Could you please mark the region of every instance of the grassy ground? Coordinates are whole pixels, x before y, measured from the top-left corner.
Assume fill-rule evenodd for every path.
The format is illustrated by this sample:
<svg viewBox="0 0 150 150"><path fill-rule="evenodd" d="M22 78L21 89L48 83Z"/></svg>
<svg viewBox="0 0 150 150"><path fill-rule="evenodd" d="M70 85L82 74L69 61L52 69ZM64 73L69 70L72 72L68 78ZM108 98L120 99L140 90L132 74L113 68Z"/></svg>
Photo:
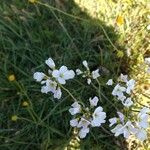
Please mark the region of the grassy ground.
<svg viewBox="0 0 150 150"><path fill-rule="evenodd" d="M36 71L46 71L46 67L43 62L49 57L53 58L58 66L65 65L73 69L80 67L82 60L87 60L91 68L94 69L98 67L101 69L102 75L100 79L101 85L101 93L107 96L102 98L104 108L112 117L114 108L110 105L106 98L111 99L112 99L105 85L105 83L109 77L117 78L120 72L128 73L127 67L123 65L126 58L125 56L121 59L116 56L118 50L122 50L125 55L126 46L130 46L130 40L128 45L124 44L126 37L132 31L125 30L121 27L115 25L115 19L119 14L120 9L118 8L118 14L112 13L112 17L109 12L108 17L103 17L105 12L101 11L98 16L92 16L86 11L72 1L45 1L45 3L49 5L44 6L40 4L32 4L27 1L10 1L0 0L0 66L0 111L0 149L22 150L35 149L52 150L56 149L61 150L65 148L73 137L72 129L70 128L69 121L71 117L68 111L69 106L72 102L65 92L61 101L56 101L49 95L42 94L40 91L40 85L33 80L33 73ZM115 150L122 149L123 143L122 139L116 140L112 135L108 135L103 129L93 129L86 139L80 142L81 146L81 149L93 149L98 150L103 149L107 150L111 149ZM85 101L91 96L99 93L88 86L82 81L75 81L70 82L67 86L75 96L82 99ZM13 73L16 77L16 81L12 82L8 81L8 76ZM12 121L11 117L14 115L18 115L18 121ZM29 102L29 106L25 107L21 104L25 101ZM131 12L129 8L134 6L127 5L126 12ZM72 14L79 17L77 18L67 15ZM148 49L145 53L143 54L148 55ZM136 58L137 51L133 55ZM136 47L137 50L142 44L142 41L139 47ZM118 2L115 6L120 6ZM67 14L60 11L61 10L68 13ZM122 66L123 70L120 70L120 66ZM120 107L117 103L115 107ZM144 35L148 35L147 31ZM135 46L131 49L135 50Z"/></svg>

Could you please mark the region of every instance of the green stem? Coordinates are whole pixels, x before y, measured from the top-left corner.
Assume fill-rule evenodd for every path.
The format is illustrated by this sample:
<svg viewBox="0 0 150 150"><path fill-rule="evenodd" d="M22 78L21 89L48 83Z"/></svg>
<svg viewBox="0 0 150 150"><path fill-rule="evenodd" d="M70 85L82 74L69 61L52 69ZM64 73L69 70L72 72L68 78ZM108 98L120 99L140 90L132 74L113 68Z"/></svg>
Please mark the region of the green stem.
<svg viewBox="0 0 150 150"><path fill-rule="evenodd" d="M98 87L98 92L100 100L102 103L101 92L101 86L99 81L96 77L96 80L98 84L99 88Z"/></svg>
<svg viewBox="0 0 150 150"><path fill-rule="evenodd" d="M37 122L36 119L33 114L32 110L29 109L31 108L27 108L28 111L30 115L35 123Z"/></svg>
<svg viewBox="0 0 150 150"><path fill-rule="evenodd" d="M76 98L74 97L70 91L60 84L59 85L60 87L69 94L72 99L76 102L77 102Z"/></svg>
<svg viewBox="0 0 150 150"><path fill-rule="evenodd" d="M79 20L87 22L90 22L90 20L82 18L79 17L65 12L55 7L42 3L38 1L37 3L40 5L44 6L50 9L51 10L57 11L69 17ZM100 23L99 25L102 30L103 30L104 34L109 42L115 50L119 50L117 48L112 42L104 28Z"/></svg>

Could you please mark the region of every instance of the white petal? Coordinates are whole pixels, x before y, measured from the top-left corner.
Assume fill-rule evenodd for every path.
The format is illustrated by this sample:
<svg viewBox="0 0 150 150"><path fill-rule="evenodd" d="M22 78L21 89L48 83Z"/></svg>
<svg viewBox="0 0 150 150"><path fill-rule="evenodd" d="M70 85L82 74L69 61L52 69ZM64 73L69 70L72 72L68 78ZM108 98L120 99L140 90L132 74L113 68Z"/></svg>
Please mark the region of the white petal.
<svg viewBox="0 0 150 150"><path fill-rule="evenodd" d="M78 102L74 102L71 106L75 108L80 108L81 106Z"/></svg>
<svg viewBox="0 0 150 150"><path fill-rule="evenodd" d="M127 82L128 80L128 75L125 75L121 74L119 78L119 80L123 82Z"/></svg>
<svg viewBox="0 0 150 150"><path fill-rule="evenodd" d="M128 91L127 92L129 91L129 95L130 93L130 91L133 90L135 86L135 82L136 83L134 79L130 79L126 84L127 86Z"/></svg>
<svg viewBox="0 0 150 150"><path fill-rule="evenodd" d="M147 28L147 30L150 30L150 25L148 25Z"/></svg>
<svg viewBox="0 0 150 150"><path fill-rule="evenodd" d="M126 92L127 94L131 94L131 88L129 87L127 87Z"/></svg>
<svg viewBox="0 0 150 150"><path fill-rule="evenodd" d="M66 84L66 82L64 78L60 77L57 79L60 84Z"/></svg>
<svg viewBox="0 0 150 150"><path fill-rule="evenodd" d="M52 69L56 68L55 67L55 64L53 60L50 58L44 62Z"/></svg>
<svg viewBox="0 0 150 150"><path fill-rule="evenodd" d="M89 128L82 128L79 132L79 137L81 138L85 138L87 134L88 132L89 134Z"/></svg>
<svg viewBox="0 0 150 150"><path fill-rule="evenodd" d="M91 82L91 79L89 78L88 77L87 82L90 86Z"/></svg>
<svg viewBox="0 0 150 150"><path fill-rule="evenodd" d="M92 126L99 126L102 124L100 123L105 123L106 114L107 113L103 112L103 108L101 107L97 107L94 112L92 116L93 116L93 119L91 123L92 123Z"/></svg>
<svg viewBox="0 0 150 150"><path fill-rule="evenodd" d="M116 135L114 136L118 136L123 133L123 125L119 124L115 127L115 128L110 131Z"/></svg>
<svg viewBox="0 0 150 150"><path fill-rule="evenodd" d="M117 113L119 117L121 122L124 123L124 116L121 112L117 112Z"/></svg>
<svg viewBox="0 0 150 150"><path fill-rule="evenodd" d="M105 123L107 121L103 119L107 118L103 115L102 119L101 117L93 119L91 122L91 125L94 127L100 127L102 123Z"/></svg>
<svg viewBox="0 0 150 150"><path fill-rule="evenodd" d="M72 115L74 115L81 112L81 106L82 105L78 104L78 102L74 102L71 106L74 108L70 108L69 111L71 114Z"/></svg>
<svg viewBox="0 0 150 150"><path fill-rule="evenodd" d="M99 106L99 107L96 108L93 114L93 118L96 118L103 117L104 114L106 118L106 114L107 113L103 112L103 108Z"/></svg>
<svg viewBox="0 0 150 150"><path fill-rule="evenodd" d="M129 138L130 134L130 132L125 128L123 132L123 134L125 138Z"/></svg>
<svg viewBox="0 0 150 150"><path fill-rule="evenodd" d="M140 114L149 113L150 111L150 109L146 107L143 107L140 111L139 116Z"/></svg>
<svg viewBox="0 0 150 150"><path fill-rule="evenodd" d="M98 70L92 71L92 78L95 79L99 77L100 75L99 73L99 69L96 69Z"/></svg>
<svg viewBox="0 0 150 150"><path fill-rule="evenodd" d="M120 97L118 97L118 101L119 99L121 102L125 102L124 101L126 98L127 97L122 94L124 93L120 94Z"/></svg>
<svg viewBox="0 0 150 150"><path fill-rule="evenodd" d="M79 129L81 127L86 128L90 125L90 121L87 120L83 118L82 117L77 126Z"/></svg>
<svg viewBox="0 0 150 150"><path fill-rule="evenodd" d="M113 80L111 79L109 79L106 84L107 85L112 85L113 84Z"/></svg>
<svg viewBox="0 0 150 150"><path fill-rule="evenodd" d="M48 86L42 86L41 88L41 92L44 93L48 94L46 93L50 92L50 90Z"/></svg>
<svg viewBox="0 0 150 150"><path fill-rule="evenodd" d="M143 141L147 139L147 132L143 129L142 129L138 131L136 135L137 138L141 141Z"/></svg>
<svg viewBox="0 0 150 150"><path fill-rule="evenodd" d="M146 121L141 121L140 123L139 121L139 126L142 128L147 129L149 127L149 123Z"/></svg>
<svg viewBox="0 0 150 150"><path fill-rule="evenodd" d="M35 74L34 72L33 78L38 82L42 81L44 79L45 75L44 73L40 72L36 72Z"/></svg>
<svg viewBox="0 0 150 150"><path fill-rule="evenodd" d="M65 80L72 79L74 78L75 74L73 70L68 70L70 71L66 71L64 74L64 78Z"/></svg>
<svg viewBox="0 0 150 150"><path fill-rule="evenodd" d="M40 82L42 83L40 84L44 84L48 81L44 80Z"/></svg>
<svg viewBox="0 0 150 150"><path fill-rule="evenodd" d="M72 119L71 121L70 119L70 124L72 127L76 127L78 124L78 119Z"/></svg>
<svg viewBox="0 0 150 150"><path fill-rule="evenodd" d="M86 60L85 60L82 62L84 66L88 69L89 69L88 64Z"/></svg>
<svg viewBox="0 0 150 150"><path fill-rule="evenodd" d="M79 75L83 73L80 69L76 69L76 74Z"/></svg>
<svg viewBox="0 0 150 150"><path fill-rule="evenodd" d="M149 65L150 65L150 57L146 57L148 58L145 58L145 63ZM150 25L149 24L149 26L150 26Z"/></svg>
<svg viewBox="0 0 150 150"><path fill-rule="evenodd" d="M55 93L57 85L58 84L54 81L47 79L49 80L45 80L47 81L46 84L48 86L49 86L51 92L54 93Z"/></svg>
<svg viewBox="0 0 150 150"><path fill-rule="evenodd" d="M54 98L60 99L62 95L61 89L58 87L58 88L54 93Z"/></svg>
<svg viewBox="0 0 150 150"><path fill-rule="evenodd" d="M66 66L62 66L59 70L60 73L62 74L66 72L68 70Z"/></svg>
<svg viewBox="0 0 150 150"><path fill-rule="evenodd" d="M132 102L131 98L127 98L125 101L124 103L123 101L123 105L127 107L131 107L129 106L133 105L133 100Z"/></svg>
<svg viewBox="0 0 150 150"><path fill-rule="evenodd" d="M89 102L90 100L90 106L92 107L97 106L97 104L99 100L97 96L95 96L92 100L90 97Z"/></svg>
<svg viewBox="0 0 150 150"><path fill-rule="evenodd" d="M141 120L148 121L148 120L150 116L148 114L144 113L137 116L141 119Z"/></svg>
<svg viewBox="0 0 150 150"><path fill-rule="evenodd" d="M103 110L104 109L100 106L96 108L94 112L94 114L99 115Z"/></svg>
<svg viewBox="0 0 150 150"><path fill-rule="evenodd" d="M114 118L110 118L109 120L110 124L109 127L110 127L117 123L117 118L115 116Z"/></svg>
<svg viewBox="0 0 150 150"><path fill-rule="evenodd" d="M56 78L57 78L61 75L60 74L58 70L54 70L52 73L52 76Z"/></svg>
<svg viewBox="0 0 150 150"><path fill-rule="evenodd" d="M74 114L80 113L80 109L78 108L70 108L69 111L71 115L76 115Z"/></svg>

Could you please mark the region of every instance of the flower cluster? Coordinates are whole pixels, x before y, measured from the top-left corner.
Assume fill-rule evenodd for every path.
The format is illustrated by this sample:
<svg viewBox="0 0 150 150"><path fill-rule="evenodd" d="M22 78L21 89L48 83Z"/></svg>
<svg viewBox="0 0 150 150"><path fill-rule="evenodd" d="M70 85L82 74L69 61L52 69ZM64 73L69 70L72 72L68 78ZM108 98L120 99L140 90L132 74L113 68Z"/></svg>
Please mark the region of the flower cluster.
<svg viewBox="0 0 150 150"><path fill-rule="evenodd" d="M92 79L96 79L100 76L99 71L99 69L97 69L91 72L89 68L88 64L86 60L85 60L82 62L83 66L87 69L84 71L79 70L81 69L76 69L76 74L78 75L82 75L83 79L84 78L86 77L87 79L87 83L90 84L91 84Z"/></svg>
<svg viewBox="0 0 150 150"><path fill-rule="evenodd" d="M133 103L133 102L130 96L132 91L133 91L133 90L135 86L135 80L133 79L128 80L128 76L126 75L121 74L118 80L119 80L119 82L114 88L112 92L112 95L117 97L118 101L119 99L125 107L129 107L134 104ZM109 81L108 79L107 85L112 85L111 82L112 84L111 78Z"/></svg>
<svg viewBox="0 0 150 150"><path fill-rule="evenodd" d="M41 92L46 93L50 92L53 93L54 98L60 99L62 94L61 90L62 88L67 91L67 93L71 96L74 101L69 110L70 114L74 117L70 121L70 125L78 130L78 134L80 138L85 138L89 132L91 127L99 127L106 122L106 114L101 106L97 106L99 101L98 97L96 96L93 98L89 98L89 107L86 107L83 102L78 102L76 98L71 94L69 90L64 88L66 81L75 77L75 74L73 70L68 70L67 66L62 66L57 70L53 60L50 58L44 62L49 66L48 75L42 72L35 72L33 78L38 82L42 83ZM131 135L142 141L144 141L147 137L147 129L149 126L149 115L150 109L145 107L141 109L137 116L138 117L133 117L131 111L130 107L134 104L131 96L136 84L135 80L130 78L126 75L121 74L119 78L112 91L112 95L116 97L125 107L126 112L125 115L117 111L118 117L114 117L109 119L111 131L116 136L123 134L124 137L127 138ZM91 84L92 79L96 79L100 76L99 69L91 72L88 65L87 61L83 61L83 66L87 69L84 71L79 70L81 69L76 69L76 75L82 75L83 78L87 78L87 84ZM106 85L110 86L114 86L114 81L111 79L109 79L106 84ZM145 59L146 63L149 63L149 59ZM22 104L26 107L27 105L26 103ZM99 80L96 81L99 82Z"/></svg>
<svg viewBox="0 0 150 150"><path fill-rule="evenodd" d="M100 106L98 106L98 107L94 109L94 107L96 107L99 100L98 97L95 96L94 98L90 98L89 100L90 104L90 109L89 107L85 107L81 106L78 102L74 102L71 106L72 106L69 110L69 111L71 114L71 115L75 116L74 119L70 120L70 125L73 127L75 127L79 129L79 137L81 138L85 138L87 134L88 132L89 134L89 128L92 127L100 127L102 123L104 123L106 122L105 117L106 119L106 114L107 113L103 112L103 108Z"/></svg>
<svg viewBox="0 0 150 150"><path fill-rule="evenodd" d="M56 69L55 66L55 65L54 61L50 58L44 62L49 66L50 69L48 71L48 75L47 75L42 72L38 72L34 73L33 78L34 76L34 79L38 82L42 82L40 83L44 86L41 87L41 92L44 93L52 92L54 96L54 98L60 99L62 94L61 90L61 86L59 85L63 85L66 84L66 80L73 79L75 75L74 71L72 70L67 70L69 69L65 66L61 66L60 69Z"/></svg>
<svg viewBox="0 0 150 150"><path fill-rule="evenodd" d="M114 117L114 118L109 119L110 124L109 126L111 127L115 125L116 124L117 124L111 131L116 135L114 136L118 136L122 134L125 138L129 138L130 135L133 135L134 136L141 141L145 141L143 140L147 139L147 133L146 131L149 126L148 119L149 119L149 115L146 113L150 112L150 109L149 109L145 107L140 110L140 111L137 115L137 120L133 122L131 122L131 120L127 119L130 117L126 117L120 112L118 112L118 114L119 118Z"/></svg>

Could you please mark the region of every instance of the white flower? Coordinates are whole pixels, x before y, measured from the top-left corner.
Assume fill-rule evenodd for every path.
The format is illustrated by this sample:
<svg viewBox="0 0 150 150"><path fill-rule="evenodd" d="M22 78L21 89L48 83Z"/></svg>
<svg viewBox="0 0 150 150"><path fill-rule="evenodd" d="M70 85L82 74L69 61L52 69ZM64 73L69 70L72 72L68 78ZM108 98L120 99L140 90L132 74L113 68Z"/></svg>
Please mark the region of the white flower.
<svg viewBox="0 0 150 150"><path fill-rule="evenodd" d="M132 102L131 98L127 98L125 101L124 103L123 101L123 105L127 107L131 107L129 106L133 105L133 100Z"/></svg>
<svg viewBox="0 0 150 150"><path fill-rule="evenodd" d="M145 114L144 114L140 117L140 121L137 123L140 128L144 128L145 129L149 127L149 121L148 123L149 115Z"/></svg>
<svg viewBox="0 0 150 150"><path fill-rule="evenodd" d="M150 57L146 57L148 58L145 58L145 63L149 65L150 65Z"/></svg>
<svg viewBox="0 0 150 150"><path fill-rule="evenodd" d="M83 127L81 128L88 128L89 124L90 126L90 121L87 120L83 118L82 117L77 126L79 128Z"/></svg>
<svg viewBox="0 0 150 150"><path fill-rule="evenodd" d="M148 25L147 28L147 30L150 30L150 25Z"/></svg>
<svg viewBox="0 0 150 150"><path fill-rule="evenodd" d="M54 91L54 98L60 99L62 95L62 93L60 87L58 87L57 90Z"/></svg>
<svg viewBox="0 0 150 150"><path fill-rule="evenodd" d="M116 96L121 97L123 96L123 92L127 90L125 89L127 88L120 86L118 83L114 88L112 92L112 95Z"/></svg>
<svg viewBox="0 0 150 150"><path fill-rule="evenodd" d="M70 108L69 111L71 114L72 115L74 115L81 112L81 106L82 105L78 104L78 102L74 102L71 106L74 108Z"/></svg>
<svg viewBox="0 0 150 150"><path fill-rule="evenodd" d="M118 96L118 100L120 100L121 102L125 102L124 101L126 98L126 96L122 95L121 94L119 98Z"/></svg>
<svg viewBox="0 0 150 150"><path fill-rule="evenodd" d="M113 84L113 80L111 79L109 79L106 84L107 85L112 85Z"/></svg>
<svg viewBox="0 0 150 150"><path fill-rule="evenodd" d="M96 108L92 116L93 116L93 121L92 119L91 124L93 127L97 127L101 126L101 124L106 122L105 117L106 119L106 114L107 113L103 112L103 108L99 106L99 107Z"/></svg>
<svg viewBox="0 0 150 150"><path fill-rule="evenodd" d="M110 131L116 135L114 136L118 136L123 133L123 125L122 124L118 124L115 128Z"/></svg>
<svg viewBox="0 0 150 150"><path fill-rule="evenodd" d="M91 79L89 78L88 77L87 82L90 86L91 82Z"/></svg>
<svg viewBox="0 0 150 150"><path fill-rule="evenodd" d="M129 94L131 94L131 91L134 89L135 85L135 80L133 79L129 79L131 80L127 81L126 85L127 85L126 93Z"/></svg>
<svg viewBox="0 0 150 150"><path fill-rule="evenodd" d="M42 93L46 93L50 92L54 93L56 89L57 85L57 83L56 82L49 79L46 80L41 82L41 84L47 84L44 86L42 86L41 91Z"/></svg>
<svg viewBox="0 0 150 150"><path fill-rule="evenodd" d="M140 111L138 115L141 116L139 115L145 114L150 112L150 109L146 107L143 107Z"/></svg>
<svg viewBox="0 0 150 150"><path fill-rule="evenodd" d="M123 134L125 138L128 138L131 134L136 132L136 130L130 121L127 121L127 123L125 125L119 124L113 129L111 130L113 134L114 132L115 134L115 136L120 136L118 135Z"/></svg>
<svg viewBox="0 0 150 150"><path fill-rule="evenodd" d="M41 82L44 78L46 75L44 73L40 72L35 72L37 73L34 73L33 77L37 82Z"/></svg>
<svg viewBox="0 0 150 150"><path fill-rule="evenodd" d="M79 75L83 73L80 69L76 69L76 74Z"/></svg>
<svg viewBox="0 0 150 150"><path fill-rule="evenodd" d="M89 134L89 128L82 128L79 132L79 137L81 138L85 138L87 134L88 132Z"/></svg>
<svg viewBox="0 0 150 150"><path fill-rule="evenodd" d="M99 69L96 69L98 70L92 71L92 78L95 79L99 77L100 75L99 73Z"/></svg>
<svg viewBox="0 0 150 150"><path fill-rule="evenodd" d="M92 100L91 97L89 100L91 108L92 107L97 106L97 104L99 100L97 96L95 96Z"/></svg>
<svg viewBox="0 0 150 150"><path fill-rule="evenodd" d="M110 119L109 120L110 124L109 127L110 127L117 123L117 118L115 117Z"/></svg>
<svg viewBox="0 0 150 150"><path fill-rule="evenodd" d="M50 58L44 62L52 69L55 69L55 64L53 60L51 59L53 58Z"/></svg>
<svg viewBox="0 0 150 150"><path fill-rule="evenodd" d="M146 113L150 111L148 108L144 107L139 113L138 116L139 122L137 122L138 126L138 127L143 128L145 129L149 127L149 121L148 123L149 118L149 114Z"/></svg>
<svg viewBox="0 0 150 150"><path fill-rule="evenodd" d="M139 129L136 134L135 136L141 141L143 141L147 139L147 132L143 129Z"/></svg>
<svg viewBox="0 0 150 150"><path fill-rule="evenodd" d="M88 64L86 60L85 59L82 63L87 70L89 70Z"/></svg>
<svg viewBox="0 0 150 150"><path fill-rule="evenodd" d="M121 74L119 78L119 80L123 82L127 82L128 80L128 75L125 75Z"/></svg>
<svg viewBox="0 0 150 150"><path fill-rule="evenodd" d="M66 80L74 78L75 74L73 70L68 70L66 66L62 66L59 70L53 70L52 75L52 76L56 78L57 81L61 84L65 84L66 83L65 79Z"/></svg>
<svg viewBox="0 0 150 150"><path fill-rule="evenodd" d="M41 88L41 92L44 93L48 94L46 93L50 92L50 90L48 86L42 86Z"/></svg>
<svg viewBox="0 0 150 150"><path fill-rule="evenodd" d="M72 127L76 127L78 124L78 119L72 119L71 121L70 119L70 124Z"/></svg>

